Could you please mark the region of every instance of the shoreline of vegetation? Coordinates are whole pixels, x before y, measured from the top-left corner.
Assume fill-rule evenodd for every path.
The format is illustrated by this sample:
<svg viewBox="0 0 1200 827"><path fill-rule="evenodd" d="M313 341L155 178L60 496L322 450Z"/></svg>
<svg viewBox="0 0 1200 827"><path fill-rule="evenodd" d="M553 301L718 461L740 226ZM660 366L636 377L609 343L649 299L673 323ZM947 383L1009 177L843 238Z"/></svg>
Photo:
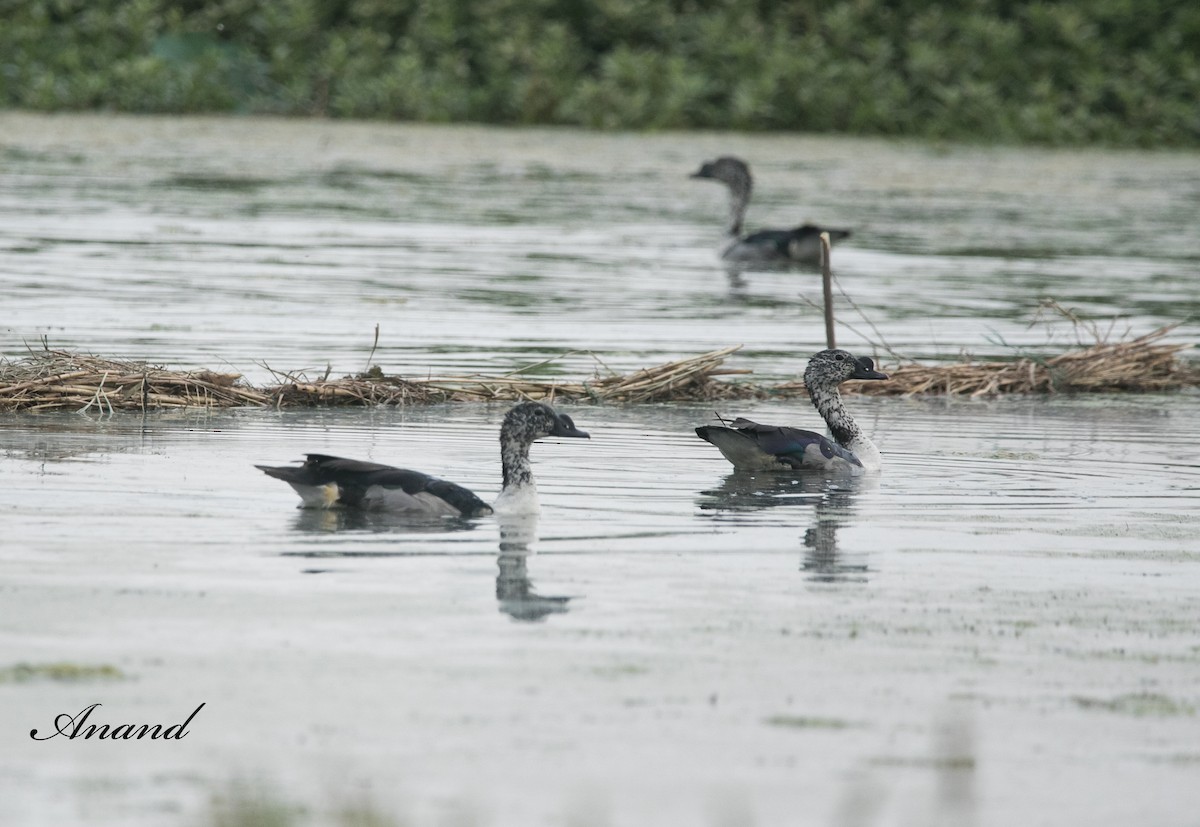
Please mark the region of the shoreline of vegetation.
<svg viewBox="0 0 1200 827"><path fill-rule="evenodd" d="M1060 145L1200 147L1200 6L1173 1L1080 0L1053 3L976 0L934 5L876 0L766 4L753 0L676 0L672 2L457 0L298 0L286 4L204 0L183 4L157 0L37 0L8 7L0 34L0 108L52 111L106 110L136 113L254 113L441 122L576 126L605 129L697 129L770 130Z"/></svg>

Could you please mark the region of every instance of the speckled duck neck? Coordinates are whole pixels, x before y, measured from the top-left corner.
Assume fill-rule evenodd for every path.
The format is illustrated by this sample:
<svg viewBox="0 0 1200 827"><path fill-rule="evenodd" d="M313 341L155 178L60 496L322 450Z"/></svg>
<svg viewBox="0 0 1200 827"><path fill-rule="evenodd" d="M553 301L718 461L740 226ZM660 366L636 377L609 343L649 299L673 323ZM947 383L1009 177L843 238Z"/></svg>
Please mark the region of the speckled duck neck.
<svg viewBox="0 0 1200 827"><path fill-rule="evenodd" d="M821 377L813 377L811 370L805 372L805 381L812 403L827 424L834 438L839 444L849 448L852 443L863 436L861 430L844 406L840 392L836 384L831 383Z"/></svg>
<svg viewBox="0 0 1200 827"><path fill-rule="evenodd" d="M823 365L813 360L805 371L805 384L812 403L827 424L835 441L855 454L866 467L878 467L880 460L879 451L872 441L866 436L845 407L839 389L842 378L827 371Z"/></svg>
<svg viewBox="0 0 1200 827"><path fill-rule="evenodd" d="M500 436L503 483L502 490L506 491L535 486L529 456L532 440L526 436L527 426L523 420L506 419L502 426Z"/></svg>

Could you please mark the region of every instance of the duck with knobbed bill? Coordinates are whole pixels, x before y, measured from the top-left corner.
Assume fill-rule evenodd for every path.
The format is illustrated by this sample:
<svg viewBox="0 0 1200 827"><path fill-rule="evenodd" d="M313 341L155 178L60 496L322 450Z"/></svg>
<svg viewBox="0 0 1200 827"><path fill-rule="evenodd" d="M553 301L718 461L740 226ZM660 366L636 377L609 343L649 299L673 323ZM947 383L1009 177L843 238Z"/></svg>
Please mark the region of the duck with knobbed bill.
<svg viewBox="0 0 1200 827"><path fill-rule="evenodd" d="M828 232L832 242L851 236L849 230L827 228L807 223L792 229L774 229L762 230L743 236L743 224L753 187L753 180L748 166L742 159L732 156L723 156L704 164L691 178L714 180L725 184L729 191L730 223L727 230L728 238L721 254L722 259L732 264L784 267L792 265L820 266L822 256L820 237L823 232Z"/></svg>
<svg viewBox="0 0 1200 827"><path fill-rule="evenodd" d="M843 382L851 380L887 380L889 376L876 370L873 361L867 357L856 358L844 350L831 349L819 352L810 359L804 375L804 381L812 402L827 424L833 439L811 431L791 427L766 425L740 418L721 426L704 426L696 428L697 435L715 446L738 470L807 469L856 473L879 470L881 463L879 450L846 410L839 389Z"/></svg>
<svg viewBox="0 0 1200 827"><path fill-rule="evenodd" d="M371 511L403 512L418 516L482 517L495 513L535 513L539 508L529 455L532 442L545 437L589 438L589 434L577 428L570 417L543 403L527 402L514 406L505 416L500 431L503 486L493 507L465 487L413 470L320 454L308 454L302 465L281 467L255 466L268 475L288 483L301 496L301 508L353 508Z"/></svg>

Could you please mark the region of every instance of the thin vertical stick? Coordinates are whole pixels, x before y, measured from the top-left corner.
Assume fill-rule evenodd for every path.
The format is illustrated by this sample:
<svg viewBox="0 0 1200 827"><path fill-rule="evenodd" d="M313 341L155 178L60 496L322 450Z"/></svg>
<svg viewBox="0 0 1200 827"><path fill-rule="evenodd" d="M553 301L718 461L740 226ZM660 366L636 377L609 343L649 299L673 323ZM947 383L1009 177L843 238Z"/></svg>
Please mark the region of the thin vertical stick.
<svg viewBox="0 0 1200 827"><path fill-rule="evenodd" d="M362 375L365 377L370 370L371 362L376 351L378 344L380 332L380 325L377 323L374 330L374 339L372 347L368 357L367 362ZM328 374L327 372L326 377L327 379Z"/></svg>
<svg viewBox="0 0 1200 827"><path fill-rule="evenodd" d="M822 252L822 265L824 312L827 348L832 349L836 348L832 289L831 256L831 246L829 232L821 232L820 237Z"/></svg>

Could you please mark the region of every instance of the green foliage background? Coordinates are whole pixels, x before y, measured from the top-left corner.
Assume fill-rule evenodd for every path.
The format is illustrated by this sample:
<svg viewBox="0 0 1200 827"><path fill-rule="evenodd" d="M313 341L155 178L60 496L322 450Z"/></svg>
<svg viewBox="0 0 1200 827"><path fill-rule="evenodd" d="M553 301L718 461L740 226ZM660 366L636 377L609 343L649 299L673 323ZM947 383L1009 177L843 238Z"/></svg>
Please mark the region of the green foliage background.
<svg viewBox="0 0 1200 827"><path fill-rule="evenodd" d="M922 0L352 0L0 0L0 106L53 111L99 108L135 112L249 112L516 124L569 124L602 128L705 128L807 131L1073 144L1200 145L1200 4L1194 0L1083 0L1028 2L957 0L934 5Z"/></svg>

